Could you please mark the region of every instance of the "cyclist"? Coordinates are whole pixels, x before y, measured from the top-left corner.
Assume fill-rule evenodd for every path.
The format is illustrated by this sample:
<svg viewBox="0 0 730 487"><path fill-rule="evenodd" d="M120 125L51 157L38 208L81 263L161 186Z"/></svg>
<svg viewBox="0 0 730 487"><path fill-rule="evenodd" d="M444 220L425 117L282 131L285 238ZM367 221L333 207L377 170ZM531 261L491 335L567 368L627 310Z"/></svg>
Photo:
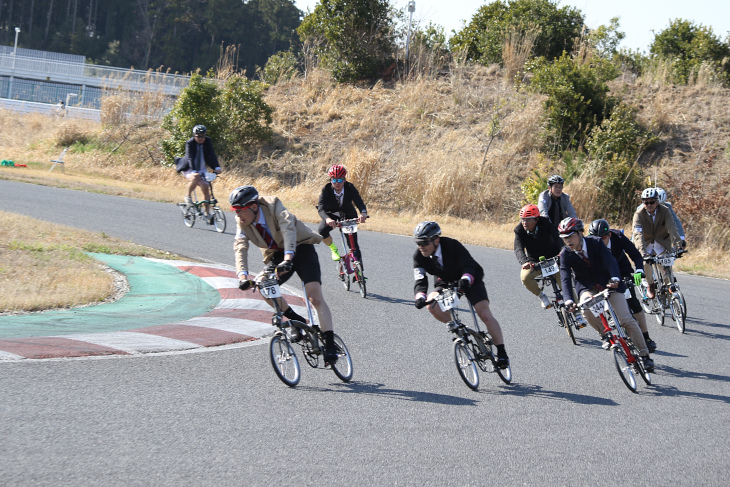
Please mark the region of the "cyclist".
<svg viewBox="0 0 730 487"><path fill-rule="evenodd" d="M319 260L313 244L321 243L321 236L311 230L288 211L277 197L259 195L255 187L248 185L237 187L230 195L229 200L232 210L236 212L237 230L234 245L236 265L240 289L247 290L253 283L249 280L248 257L249 242L262 250L264 264L276 264L278 280L281 285L288 280L295 271L302 280L309 300L316 310L325 341L325 361L331 365L337 361L331 312L322 294ZM282 303L286 309L283 314L288 318L304 322L289 306ZM295 336L295 340L301 337Z"/></svg>
<svg viewBox="0 0 730 487"><path fill-rule="evenodd" d="M659 194L656 188L652 187L643 190L641 196L643 207L635 212L633 219L633 242L643 256L657 256L667 252L671 252L674 248L684 247L680 238L678 231L668 207L659 204ZM646 276L649 284L647 294L649 298L654 298L656 286L652 272L648 272ZM665 284L669 285L666 269L662 273L662 280Z"/></svg>
<svg viewBox="0 0 730 487"><path fill-rule="evenodd" d="M600 238L609 249L617 262L621 277L635 279L635 272L641 278L645 278L642 256L631 241L619 230L611 229L607 221L603 219L593 220L589 227L589 235ZM637 297L633 286L628 286L631 296L627 301L631 312L639 325L650 353L654 353L656 349L656 343L650 338L646 321L646 316ZM634 268L630 263L629 258L634 262Z"/></svg>
<svg viewBox="0 0 730 487"><path fill-rule="evenodd" d="M459 287L473 306L477 314L485 324L497 349L497 366L506 369L509 365L509 359L505 350L502 329L490 310L487 292L483 280L484 273L482 268L459 241L446 237L441 237L440 225L432 221L425 221L418 224L414 231L415 240L418 248L413 257L415 285L415 306L418 310L424 307L427 299L428 283L427 273L435 276L434 285L437 290L449 282L458 281ZM436 319L447 324L451 316L433 304L428 309ZM432 299L436 293L432 293L428 299Z"/></svg>
<svg viewBox="0 0 730 487"><path fill-rule="evenodd" d="M649 356L649 352L640 328L630 311L624 293L626 288L621 280L618 263L609 250L598 237L583 237L584 226L582 220L569 217L561 221L558 227L558 231L566 246L561 252L560 257L561 277L566 306L574 307L572 276L575 280L575 293L582 302L606 288L615 289L619 292L611 293L608 298L620 323L636 346L647 371L652 372L654 368L654 362ZM602 323L589 311L583 310L584 316L588 322L601 336L603 342L608 341L604 334Z"/></svg>
<svg viewBox="0 0 730 487"><path fill-rule="evenodd" d="M205 180L206 166L210 167L214 173L220 174L222 171L213 147L211 138L207 136L207 128L203 125L197 125L192 129L193 137L188 140L185 145L185 157L180 160L176 170L183 173L186 178L189 182L187 188L187 194L185 198L185 203L192 204L192 192L196 187L200 187L205 200L210 200L210 184ZM210 204L204 203L206 217L210 223L214 219L214 214L210 212Z"/></svg>
<svg viewBox="0 0 730 487"><path fill-rule="evenodd" d="M666 206L670 211L678 231L681 241L682 248L686 248L686 237L684 229L682 224L676 213L673 208L672 204L667 200L667 194L665 190L659 187L656 187L658 198L659 204Z"/></svg>
<svg viewBox="0 0 730 487"><path fill-rule="evenodd" d="M317 207L318 213L322 219L318 228L318 233L323 237L323 241L331 250L331 256L334 261L340 260L339 251L330 234L340 220L357 218L361 224L368 218L367 209L356 187L346 179L347 170L343 165L334 165L327 171L331 181L322 188ZM362 261L356 233L353 234L355 247L353 251L360 262ZM360 212L361 216L357 216L355 205Z"/></svg>
<svg viewBox="0 0 730 487"><path fill-rule="evenodd" d="M569 217L577 218L576 212L570 201L569 195L563 192L564 182L564 178L558 175L551 175L547 181L549 188L541 193L538 199L538 206L541 216L548 218L555 228L564 218Z"/></svg>

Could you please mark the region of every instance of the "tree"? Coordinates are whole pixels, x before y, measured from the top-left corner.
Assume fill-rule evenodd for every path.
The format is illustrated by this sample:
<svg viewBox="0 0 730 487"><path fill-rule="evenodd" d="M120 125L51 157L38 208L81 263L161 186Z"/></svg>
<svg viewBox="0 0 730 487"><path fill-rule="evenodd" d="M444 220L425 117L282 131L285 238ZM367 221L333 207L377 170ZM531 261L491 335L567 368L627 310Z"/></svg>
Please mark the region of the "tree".
<svg viewBox="0 0 730 487"><path fill-rule="evenodd" d="M394 14L388 0L321 0L312 13L306 16L297 30L302 43L309 39L318 39L322 41L318 53L322 65L331 71L335 80L347 82L373 78L391 63L395 51Z"/></svg>
<svg viewBox="0 0 730 487"><path fill-rule="evenodd" d="M502 47L508 33L515 32L523 35L529 31L539 30L534 46L533 52L535 56L542 56L550 60L557 58L565 51L572 50L574 39L580 35L584 22L584 18L579 10L567 6L560 8L550 0L511 0L507 2L498 0L480 7L469 23L450 40L451 50L467 50L467 59L475 60L485 65L502 62Z"/></svg>
<svg viewBox="0 0 730 487"><path fill-rule="evenodd" d="M660 58L671 60L675 81L685 83L700 70L703 64L708 65L722 81L726 82L730 81L730 45L721 41L713 32L712 28L701 25L697 25L690 21L679 19L670 21L670 26L657 34L650 47L650 53Z"/></svg>

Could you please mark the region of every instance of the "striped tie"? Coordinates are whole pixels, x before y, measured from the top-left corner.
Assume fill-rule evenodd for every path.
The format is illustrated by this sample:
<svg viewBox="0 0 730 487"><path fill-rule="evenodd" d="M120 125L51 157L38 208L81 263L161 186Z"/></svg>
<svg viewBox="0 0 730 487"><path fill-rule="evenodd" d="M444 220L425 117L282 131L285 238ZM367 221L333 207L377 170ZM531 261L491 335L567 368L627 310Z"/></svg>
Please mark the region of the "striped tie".
<svg viewBox="0 0 730 487"><path fill-rule="evenodd" d="M261 235L264 239L269 249L274 249L279 250L279 247L273 239L271 235L262 224L256 222L255 226Z"/></svg>

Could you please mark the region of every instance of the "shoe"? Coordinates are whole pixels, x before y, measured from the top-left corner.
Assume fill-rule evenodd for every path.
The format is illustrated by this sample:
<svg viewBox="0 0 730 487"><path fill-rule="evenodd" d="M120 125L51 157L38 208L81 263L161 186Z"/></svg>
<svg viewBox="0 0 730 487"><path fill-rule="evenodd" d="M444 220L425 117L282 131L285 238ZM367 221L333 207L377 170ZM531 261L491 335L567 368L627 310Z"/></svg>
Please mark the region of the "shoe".
<svg viewBox="0 0 730 487"><path fill-rule="evenodd" d="M576 325L576 330L586 327L588 323L582 315L581 313L575 313L574 316L575 321Z"/></svg>
<svg viewBox="0 0 730 487"><path fill-rule="evenodd" d="M542 307L545 309L551 308L552 304L549 299L545 294L544 292L541 292L538 297L540 298Z"/></svg>
<svg viewBox="0 0 730 487"><path fill-rule="evenodd" d="M496 366L501 369L506 369L510 364L509 359L506 353L507 352L502 352L498 351Z"/></svg>
<svg viewBox="0 0 730 487"><path fill-rule="evenodd" d="M657 347L656 343L653 340L649 338L645 340L649 353L654 353Z"/></svg>
<svg viewBox="0 0 730 487"><path fill-rule="evenodd" d="M605 336L601 337L602 341L602 346L601 344L602 349L607 350L609 350L611 346L611 344L608 335L603 335Z"/></svg>
<svg viewBox="0 0 730 487"><path fill-rule="evenodd" d="M331 330L323 333L324 343L325 341L324 350L324 362L330 365L334 365L338 360L337 351L335 344L334 338L334 334Z"/></svg>
<svg viewBox="0 0 730 487"><path fill-rule="evenodd" d="M648 299L654 299L656 296L656 284L652 282L647 289L646 294Z"/></svg>
<svg viewBox="0 0 730 487"><path fill-rule="evenodd" d="M447 323L449 330L449 331L453 332L457 330L458 329L458 325L453 321L451 321Z"/></svg>
<svg viewBox="0 0 730 487"><path fill-rule="evenodd" d="M331 250L331 257L333 261L339 261L341 258L337 250Z"/></svg>
<svg viewBox="0 0 730 487"><path fill-rule="evenodd" d="M643 356L645 357L640 357L644 366L644 369L649 373L654 372L654 360L647 356Z"/></svg>
<svg viewBox="0 0 730 487"><path fill-rule="evenodd" d="M186 204L191 205L193 202L191 197L190 196L186 196L184 201L185 203Z"/></svg>
<svg viewBox="0 0 730 487"><path fill-rule="evenodd" d="M209 224L213 224L215 220L215 214L211 214L209 215L205 215L206 220L208 223Z"/></svg>
<svg viewBox="0 0 730 487"><path fill-rule="evenodd" d="M304 337L304 336L300 329L291 327L293 328L290 332L291 340L292 342L297 343L301 341Z"/></svg>

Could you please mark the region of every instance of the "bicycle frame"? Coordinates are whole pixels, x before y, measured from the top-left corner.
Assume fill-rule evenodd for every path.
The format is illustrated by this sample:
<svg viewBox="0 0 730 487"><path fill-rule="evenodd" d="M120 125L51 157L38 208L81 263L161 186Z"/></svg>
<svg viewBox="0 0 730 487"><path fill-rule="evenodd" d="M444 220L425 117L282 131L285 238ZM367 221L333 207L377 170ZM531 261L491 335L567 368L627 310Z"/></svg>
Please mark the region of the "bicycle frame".
<svg viewBox="0 0 730 487"><path fill-rule="evenodd" d="M634 364L637 360L631 352L630 348L627 342L627 335L616 316L612 306L608 298L609 294L616 291L609 289L605 289L592 297L591 299L581 303L581 306L590 310L594 315L600 319L603 326L605 335L608 339L611 345L611 349L618 347L623 349L629 364ZM615 326L616 334L613 333L613 329L608 322L607 315Z"/></svg>
<svg viewBox="0 0 730 487"><path fill-rule="evenodd" d="M354 235L357 231L357 219L351 219L347 220L342 220L337 222L342 240L343 248L347 251L341 258L345 258L345 268L348 275L353 274L355 271L354 263L359 261L354 250L355 245L354 242ZM346 234L348 238L344 238Z"/></svg>

